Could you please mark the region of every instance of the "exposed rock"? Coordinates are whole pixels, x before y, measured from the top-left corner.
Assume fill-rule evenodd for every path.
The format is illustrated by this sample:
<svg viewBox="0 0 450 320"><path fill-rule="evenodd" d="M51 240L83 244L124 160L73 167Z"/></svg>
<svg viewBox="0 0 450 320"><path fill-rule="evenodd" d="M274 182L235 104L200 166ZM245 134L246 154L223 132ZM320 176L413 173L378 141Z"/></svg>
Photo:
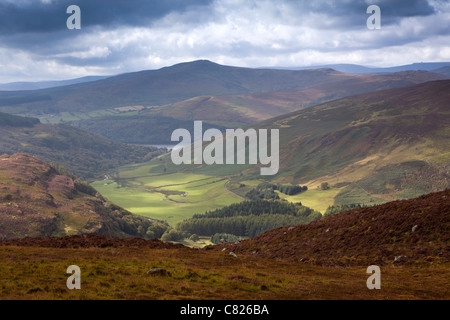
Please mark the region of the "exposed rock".
<svg viewBox="0 0 450 320"><path fill-rule="evenodd" d="M166 277L170 277L172 276L171 273L164 269L158 268L153 268L146 272L147 275L154 276Z"/></svg>
<svg viewBox="0 0 450 320"><path fill-rule="evenodd" d="M401 256L395 256L394 260L394 264L396 262L400 262L405 261L407 257L403 255L399 255Z"/></svg>

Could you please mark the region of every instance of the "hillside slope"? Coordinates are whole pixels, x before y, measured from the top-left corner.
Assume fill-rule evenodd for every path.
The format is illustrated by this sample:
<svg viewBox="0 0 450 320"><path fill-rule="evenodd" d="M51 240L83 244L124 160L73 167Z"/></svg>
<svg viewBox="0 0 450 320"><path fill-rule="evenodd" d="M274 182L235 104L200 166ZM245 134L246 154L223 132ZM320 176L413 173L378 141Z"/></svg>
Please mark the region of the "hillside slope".
<svg viewBox="0 0 450 320"><path fill-rule="evenodd" d="M450 77L450 66L445 66L447 67L443 67L435 70L433 72L442 74L446 76Z"/></svg>
<svg viewBox="0 0 450 320"><path fill-rule="evenodd" d="M352 95L391 88L395 88L447 78L443 75L422 71L411 71L380 75L365 75L347 74L323 70L323 76L326 81L317 84L313 81L302 89L264 92L260 92L241 95L224 95L220 96L202 95L164 106L138 107L129 107L130 111L117 114L117 107L111 115L95 116L87 120L84 115L75 115L81 119L74 121L72 116L67 116L67 120L85 130L102 135L112 140L121 142L145 144L165 144L170 143L171 132L178 128L190 129L194 120L202 120L205 126L221 129L225 127L241 127L324 102ZM54 121L55 117L50 118L40 118L44 121Z"/></svg>
<svg viewBox="0 0 450 320"><path fill-rule="evenodd" d="M257 127L280 129L280 173L273 179L283 182L307 184L310 189L315 188L326 182L331 186L335 186L342 191L335 199L336 204L361 203L378 203L396 199L409 198L423 194L443 190L449 187L450 142L450 80L426 83L402 88L386 90L340 99L263 122ZM246 171L246 178L258 176L259 168L253 168Z"/></svg>
<svg viewBox="0 0 450 320"><path fill-rule="evenodd" d="M369 67L360 65L348 64L341 64L321 65L309 67L291 68L297 70L302 70L314 68L314 69L321 68L331 68L338 71L343 72L349 73L368 74L375 74L392 73L406 71L416 71L418 70L435 72L436 69L448 66L450 66L450 62L423 62L419 63L414 63L406 65L395 66L391 67Z"/></svg>
<svg viewBox="0 0 450 320"><path fill-rule="evenodd" d="M307 185L308 191L292 197L279 196L293 202L301 202L310 207L323 213L329 205L379 204L394 200L413 198L421 195L444 190L450 187L450 80L442 80L400 88L378 91L336 100L264 121L251 127L258 129L279 129L280 137L280 170L276 175L261 177L259 166L242 165L226 166L194 166L190 165L174 166L168 156L163 159L170 170L231 177L234 181L230 185L234 191L243 197L250 190L239 185L257 185L262 178L277 184Z"/></svg>
<svg viewBox="0 0 450 320"><path fill-rule="evenodd" d="M48 162L56 163L65 167L83 179L99 178L109 171L122 165L146 161L162 152L153 147L131 146L111 141L101 136L85 132L79 129L66 125L59 125L55 126L40 124L38 119L21 117L0 113L0 154L26 153L40 158Z"/></svg>
<svg viewBox="0 0 450 320"><path fill-rule="evenodd" d="M76 178L57 171L54 167L38 159L25 154L0 155L0 239L6 239L28 237L42 237L61 236L81 234L99 234L118 237L135 236L147 237L147 231L153 231L152 236L160 237L167 227L165 223L158 222L134 215L102 198L92 187Z"/></svg>
<svg viewBox="0 0 450 320"><path fill-rule="evenodd" d="M304 225L276 229L237 244L226 244L226 248L238 254L249 254L253 256L292 261L316 263L323 265L366 265L375 264L380 265L418 261L435 261L450 262L450 188L445 191L431 194L415 199L391 202L387 204L344 212L326 217ZM220 247L216 249L224 250Z"/></svg>
<svg viewBox="0 0 450 320"><path fill-rule="evenodd" d="M84 77L67 80L44 81L32 82L22 82L0 83L0 91L9 91L30 90L34 90L64 86L81 83L94 81L101 80L107 78L107 76L88 76Z"/></svg>
<svg viewBox="0 0 450 320"><path fill-rule="evenodd" d="M407 71L382 75L348 74L335 72L329 74L329 81L317 84L312 83L305 87L300 89L226 96L200 96L173 104L161 111L163 115L182 120L196 120L237 123L243 125L258 122L325 102L341 98L380 90L403 87L435 80L443 80L447 77L438 74L424 71ZM142 114L147 113L143 110Z"/></svg>

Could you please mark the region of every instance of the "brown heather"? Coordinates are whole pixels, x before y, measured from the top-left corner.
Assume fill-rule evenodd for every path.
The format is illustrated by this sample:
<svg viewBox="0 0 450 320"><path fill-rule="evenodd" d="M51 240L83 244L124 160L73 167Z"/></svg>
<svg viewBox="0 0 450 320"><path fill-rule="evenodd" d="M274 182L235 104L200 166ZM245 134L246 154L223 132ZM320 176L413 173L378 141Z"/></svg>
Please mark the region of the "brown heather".
<svg viewBox="0 0 450 320"><path fill-rule="evenodd" d="M41 239L19 239L0 242L0 299L194 299L240 299L244 300L281 299L287 300L312 299L449 299L450 276L449 259L449 190L406 201L398 201L375 207L345 212L316 221L308 225L281 228L240 243L197 249L137 238L117 239L96 235ZM74 264L81 268L82 289L71 291L66 288L66 267ZM381 265L381 290L367 290L367 267L373 264ZM162 268L167 276L152 276L147 272L153 268Z"/></svg>
<svg viewBox="0 0 450 320"><path fill-rule="evenodd" d="M254 256L298 262L310 262L315 264L335 266L366 265L373 264L382 265L424 262L450 262L450 188L445 191L434 193L410 200L396 201L372 207L348 211L322 218L307 225L302 225L291 227L285 227L269 231L261 235L237 244L229 244L224 247L237 253L249 254Z"/></svg>

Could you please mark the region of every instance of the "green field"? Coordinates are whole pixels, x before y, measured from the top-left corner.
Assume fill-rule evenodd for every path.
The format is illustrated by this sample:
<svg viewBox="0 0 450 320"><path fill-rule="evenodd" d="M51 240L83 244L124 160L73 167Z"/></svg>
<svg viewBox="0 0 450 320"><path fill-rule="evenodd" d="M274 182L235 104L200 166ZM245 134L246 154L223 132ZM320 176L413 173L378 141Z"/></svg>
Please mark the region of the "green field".
<svg viewBox="0 0 450 320"><path fill-rule="evenodd" d="M277 191L276 191L279 195L281 199L285 199L291 202L301 202L305 206L309 207L324 214L326 210L329 206L334 205L334 197L343 189L334 188L327 190L308 190L299 194L291 196L286 195Z"/></svg>
<svg viewBox="0 0 450 320"><path fill-rule="evenodd" d="M208 210L212 210L242 201L243 200L224 189L228 179L224 178L205 175L182 173L160 173L158 159L143 165L126 166L120 169L116 176L107 180L97 181L92 184L102 195L117 204L132 212L143 216L166 221L173 226L197 213L203 213Z"/></svg>
<svg viewBox="0 0 450 320"><path fill-rule="evenodd" d="M119 115L120 113L113 109L107 109L103 110L95 110L88 112L63 112L56 114L48 115L39 117L41 123L56 124L75 121L84 120L90 119L98 117L102 117L114 115ZM131 115L131 113L126 113L126 115Z"/></svg>
<svg viewBox="0 0 450 320"><path fill-rule="evenodd" d="M195 214L219 208L242 201L246 193L264 180L247 180L239 182L225 177L217 176L218 172L207 174L203 174L202 170L193 170L197 173L183 172L177 172L176 169L182 170L187 168L173 166L167 157L163 156L146 163L121 167L117 173L108 180L97 181L92 184L104 197L132 212L147 217L166 221L173 226L182 221L191 217ZM285 199L291 202L300 202L304 205L324 213L329 206L334 204L334 198L342 189L334 188L326 191L316 190L310 190L294 196L289 196L279 193L281 199Z"/></svg>

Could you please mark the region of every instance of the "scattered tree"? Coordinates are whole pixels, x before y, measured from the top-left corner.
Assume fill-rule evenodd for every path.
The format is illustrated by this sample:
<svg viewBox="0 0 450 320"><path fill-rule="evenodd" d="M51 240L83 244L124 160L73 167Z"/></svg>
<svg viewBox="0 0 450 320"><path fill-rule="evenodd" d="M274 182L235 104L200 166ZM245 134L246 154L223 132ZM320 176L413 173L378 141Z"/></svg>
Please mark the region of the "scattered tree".
<svg viewBox="0 0 450 320"><path fill-rule="evenodd" d="M322 191L330 189L330 187L328 183L329 182L323 182L320 187L320 190L324 190Z"/></svg>

